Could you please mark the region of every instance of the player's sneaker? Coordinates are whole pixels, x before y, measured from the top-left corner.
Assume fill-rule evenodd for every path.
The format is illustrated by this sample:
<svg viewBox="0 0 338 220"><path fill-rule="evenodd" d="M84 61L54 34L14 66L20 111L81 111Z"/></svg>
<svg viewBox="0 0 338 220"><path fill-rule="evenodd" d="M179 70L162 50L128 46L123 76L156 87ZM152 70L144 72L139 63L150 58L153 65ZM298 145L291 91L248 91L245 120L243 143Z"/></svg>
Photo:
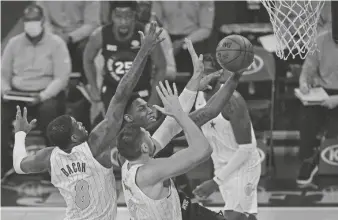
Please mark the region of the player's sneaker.
<svg viewBox="0 0 338 220"><path fill-rule="evenodd" d="M312 182L313 178L318 171L318 162L315 155L315 157L314 157L304 160L301 166L299 174L297 180L296 179L297 184L304 185L310 184Z"/></svg>

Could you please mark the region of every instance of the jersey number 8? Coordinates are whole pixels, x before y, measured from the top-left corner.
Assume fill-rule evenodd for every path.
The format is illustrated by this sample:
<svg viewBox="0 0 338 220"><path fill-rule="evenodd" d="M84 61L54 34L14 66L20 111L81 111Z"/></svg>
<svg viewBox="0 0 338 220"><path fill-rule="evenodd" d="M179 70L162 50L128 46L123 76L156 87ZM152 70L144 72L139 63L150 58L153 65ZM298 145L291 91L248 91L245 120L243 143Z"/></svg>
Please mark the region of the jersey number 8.
<svg viewBox="0 0 338 220"><path fill-rule="evenodd" d="M80 180L76 183L75 188L76 194L75 198L75 202L78 207L82 210L86 209L89 206L90 202L89 185L87 181L83 180Z"/></svg>

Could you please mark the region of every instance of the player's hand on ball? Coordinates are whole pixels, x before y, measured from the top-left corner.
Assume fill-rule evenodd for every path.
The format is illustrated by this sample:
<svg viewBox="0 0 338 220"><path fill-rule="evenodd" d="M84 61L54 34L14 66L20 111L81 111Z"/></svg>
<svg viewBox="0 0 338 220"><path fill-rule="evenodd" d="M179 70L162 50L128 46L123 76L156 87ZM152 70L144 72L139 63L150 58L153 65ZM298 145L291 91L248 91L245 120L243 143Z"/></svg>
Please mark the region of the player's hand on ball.
<svg viewBox="0 0 338 220"><path fill-rule="evenodd" d="M138 32L141 36L141 46L147 49L149 53L155 48L155 46L164 40L164 38L159 38L163 30L162 28L159 28L158 32L157 29L157 22L155 21L153 21L150 23L150 27L146 34L145 35L142 31L138 31Z"/></svg>
<svg viewBox="0 0 338 220"><path fill-rule="evenodd" d="M248 71L249 68L247 67L248 68L243 68L237 71L233 72L233 74L238 75L236 76L241 77L242 76L244 72Z"/></svg>
<svg viewBox="0 0 338 220"><path fill-rule="evenodd" d="M27 109L25 106L24 109L23 115L19 106L15 107L17 108L16 119L14 123L14 127L15 133L21 131L26 132L24 133L28 133L32 130L31 129L35 127L37 120L35 119L28 123L27 118Z"/></svg>
<svg viewBox="0 0 338 220"><path fill-rule="evenodd" d="M218 187L217 183L213 180L207 180L200 185L195 188L195 190L193 190L193 194L199 198L201 199L205 199L211 195L212 193L216 191Z"/></svg>
<svg viewBox="0 0 338 220"><path fill-rule="evenodd" d="M163 114L168 115L174 117L176 117L183 113L183 110L181 106L178 98L178 94L177 89L175 83L173 83L173 90L171 89L168 81L167 80L165 81L166 87L165 87L161 81L157 87L156 85L156 89L158 94L161 99L164 106L163 108L159 106L155 105L154 106L157 110L161 111Z"/></svg>
<svg viewBox="0 0 338 220"><path fill-rule="evenodd" d="M201 79L199 87L199 91L209 90L214 89L209 85L212 81L217 80L220 78L223 71L224 70L218 70L218 71L211 73L205 76Z"/></svg>

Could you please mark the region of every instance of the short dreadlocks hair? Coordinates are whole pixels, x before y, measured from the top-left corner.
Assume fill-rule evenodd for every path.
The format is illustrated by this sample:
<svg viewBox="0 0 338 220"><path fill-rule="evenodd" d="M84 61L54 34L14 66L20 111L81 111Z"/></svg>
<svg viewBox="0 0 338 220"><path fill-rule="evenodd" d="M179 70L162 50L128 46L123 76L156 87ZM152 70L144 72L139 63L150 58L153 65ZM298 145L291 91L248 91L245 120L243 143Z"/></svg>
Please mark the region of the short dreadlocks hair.
<svg viewBox="0 0 338 220"><path fill-rule="evenodd" d="M47 136L52 145L57 146L61 149L65 148L69 145L71 141L71 137L73 133L73 129L72 118L68 115L63 115L56 118L48 124L47 129Z"/></svg>

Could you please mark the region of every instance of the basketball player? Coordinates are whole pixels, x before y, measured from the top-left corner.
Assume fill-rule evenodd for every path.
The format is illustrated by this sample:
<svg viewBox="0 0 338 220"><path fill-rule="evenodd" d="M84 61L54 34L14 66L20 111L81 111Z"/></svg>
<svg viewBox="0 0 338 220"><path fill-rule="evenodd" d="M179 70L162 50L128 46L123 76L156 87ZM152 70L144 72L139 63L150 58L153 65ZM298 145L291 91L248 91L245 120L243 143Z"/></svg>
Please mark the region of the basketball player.
<svg viewBox="0 0 338 220"><path fill-rule="evenodd" d="M168 158L163 158L153 159L156 148L150 134L145 130L137 125L131 123L125 126L118 138L118 148L121 155L128 160L124 164L122 168L122 184L125 198L130 215L133 220L139 219L156 220L160 219L167 220L178 220L182 219L181 207L178 193L173 182L170 178L183 174L209 158L212 151L206 139L200 130L193 122L183 110L177 96L177 90L174 83L173 92L166 80L166 89L161 82L160 85L161 89L157 88L158 93L163 103L164 108L157 106L155 107L165 114L174 117L184 130L188 143L189 147Z"/></svg>
<svg viewBox="0 0 338 220"><path fill-rule="evenodd" d="M245 101L238 92L235 91L229 102L223 108L221 114L209 121L201 127L204 135L208 140L213 149L212 158L215 172L215 176L213 179L206 181L197 187L193 192L197 196L205 199L216 190L219 188L225 203L225 217L230 220L235 219L247 219L248 215L250 219L254 219L257 212L257 186L259 181L261 170L259 153L257 149L255 136ZM221 87L224 82L224 77L218 80L213 86L213 90L207 90L198 93L195 108L199 109L205 106L207 102Z"/></svg>
<svg viewBox="0 0 338 220"><path fill-rule="evenodd" d="M190 114L191 119L199 126L203 125L211 119L217 116L222 110L234 91L244 70L235 73L229 78L225 84L208 102L206 106ZM148 107L146 102L139 98L130 99L130 106L126 108L127 112L124 119L127 121L126 126L132 124L146 127L148 123L152 122L151 117L152 113L152 109ZM152 153L153 155L157 150L161 149L168 144L173 137L181 131L180 127L169 122L170 118L167 117L165 121L152 137L151 142L155 148ZM207 215L206 219L219 219L220 216L218 216L205 209L199 207L192 212L193 207L197 207L190 204L187 212L187 202L190 203L189 200L183 199L182 208L182 214L187 219L203 219L203 215ZM130 132L127 130L126 138L123 138L123 132L121 133L124 144L123 145L124 147L119 146L119 150L122 157L126 153L131 155L140 153L140 147L142 144L139 139L131 138L127 138ZM189 52L193 51L192 59L194 64L194 68L196 68L198 61L197 55L193 49L191 42L186 41ZM192 100L190 104L192 108L195 97L191 97L186 100ZM189 107L189 101L184 102L180 101L181 105L188 104ZM181 94L180 98L186 90L186 88ZM166 126L163 126L165 123L168 119ZM171 127L169 130L167 126ZM149 145L149 142L145 143Z"/></svg>
<svg viewBox="0 0 338 220"><path fill-rule="evenodd" d="M27 111L25 107L22 117L20 107L17 107L17 113L15 125L15 143L13 153L13 165L16 172L20 174L25 174L49 171L51 175L51 181L54 186L58 188L67 205L66 215L66 219L86 219L90 220L95 219L115 219L117 210L115 180L113 173L111 157L99 157L99 155L109 147L112 141L120 130L124 111L128 98L132 95L132 91L141 75L147 59L153 49L161 40L157 39L161 31L156 32L156 22L151 22L150 30L144 38L142 31L140 34L143 42L139 51L128 73L123 76L115 94L111 100L104 120L98 125L93 130L89 135L81 123L69 116L65 115L58 117L48 125L47 134L51 142L56 147L48 147L37 152L36 155L27 155L25 148L25 137L36 121L27 122Z"/></svg>
<svg viewBox="0 0 338 220"><path fill-rule="evenodd" d="M106 109L113 94L117 91L117 87L123 75L128 72L136 55L140 48L140 38L138 31L146 32L144 25L136 21L136 9L137 5L136 1L113 1L112 6L111 23L97 29L91 36L86 46L84 53L84 70L90 86L89 92L92 100L98 106L103 104ZM166 62L162 47L156 47L148 59L142 75L133 91L153 104L160 102L154 86L164 79L166 71ZM97 87L97 74L94 61L100 50L104 59L104 64L103 71L104 77L101 89ZM154 64L156 72L152 78L152 70Z"/></svg>

